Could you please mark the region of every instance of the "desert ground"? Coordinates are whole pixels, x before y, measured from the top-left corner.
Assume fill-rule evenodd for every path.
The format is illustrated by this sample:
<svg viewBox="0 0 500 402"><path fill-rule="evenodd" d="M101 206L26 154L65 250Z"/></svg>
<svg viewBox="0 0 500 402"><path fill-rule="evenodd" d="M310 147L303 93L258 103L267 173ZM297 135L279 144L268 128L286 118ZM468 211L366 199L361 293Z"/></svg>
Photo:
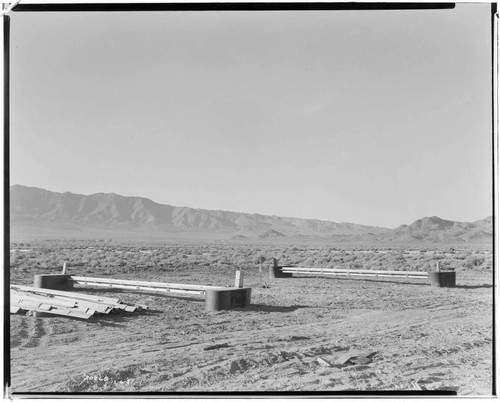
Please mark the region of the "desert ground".
<svg viewBox="0 0 500 402"><path fill-rule="evenodd" d="M492 358L493 283L491 253L488 247L442 247L438 249L426 247L353 247L227 244L124 244L101 242L41 242L11 244L10 283L32 285L34 274L59 273L63 262L68 261L70 274L87 276L213 285L233 286L236 268L244 269L244 286L252 287L251 306L216 312L206 311L203 299L167 297L163 295L92 289L78 290L85 293L118 296L125 302L147 304L148 310L100 316L83 320L55 316L37 317L16 314L10 316L11 394L51 392L153 392L170 393L279 392L420 391L447 390L462 395L491 395L493 383ZM428 270L439 260L445 268L457 271L457 287L436 289L423 280L330 278L307 276L270 280L267 274L273 256L283 262L311 266L327 266L375 269ZM358 352L362 354L374 353L368 360L358 364L337 364L342 355ZM265 259L260 273L257 261L262 255ZM204 348L221 344L226 346L208 350ZM318 358L331 363L325 367Z"/></svg>

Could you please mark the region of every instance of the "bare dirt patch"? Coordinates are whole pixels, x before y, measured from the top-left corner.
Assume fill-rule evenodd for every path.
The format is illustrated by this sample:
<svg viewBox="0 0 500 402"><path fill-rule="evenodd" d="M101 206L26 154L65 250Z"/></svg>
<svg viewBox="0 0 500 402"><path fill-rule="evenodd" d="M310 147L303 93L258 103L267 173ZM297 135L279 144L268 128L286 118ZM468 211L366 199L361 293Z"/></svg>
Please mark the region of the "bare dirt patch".
<svg viewBox="0 0 500 402"><path fill-rule="evenodd" d="M13 392L197 392L254 391L425 390L454 390L460 395L492 395L492 273L486 269L462 269L457 273L457 288L434 288L422 281L413 281L307 277L269 281L265 271L262 282L256 266L245 270L245 286L252 286L252 305L246 308L217 312L206 312L204 302L149 294L118 292L125 302L147 304L151 310L139 313L123 313L86 321L59 317L11 316L11 375ZM122 270L114 269L111 275L118 278L185 283L233 285L234 267L211 269L201 264L175 269L137 271L131 263ZM349 351L377 352L367 364L321 366L316 358L332 361ZM31 283L32 271L13 274L13 283ZM75 275L100 276L99 272L85 273L85 266L73 267ZM87 293L116 296L117 292L91 290ZM210 345L228 343L227 347L205 350ZM209 247L198 250L200 255L214 251Z"/></svg>

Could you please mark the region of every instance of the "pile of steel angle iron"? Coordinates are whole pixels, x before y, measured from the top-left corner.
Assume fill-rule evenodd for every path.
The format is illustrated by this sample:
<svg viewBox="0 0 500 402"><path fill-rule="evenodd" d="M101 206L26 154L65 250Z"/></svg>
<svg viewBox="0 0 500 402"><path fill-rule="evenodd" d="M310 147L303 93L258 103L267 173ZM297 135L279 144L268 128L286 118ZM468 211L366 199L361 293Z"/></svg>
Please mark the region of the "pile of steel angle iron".
<svg viewBox="0 0 500 402"><path fill-rule="evenodd" d="M15 285L10 285L10 314L16 314L21 313L34 316L55 315L86 319L90 318L96 314L107 314L120 311L133 312L139 309L147 309L147 306L138 304L130 305L122 302L120 299L93 295L76 292L69 292L57 290Z"/></svg>

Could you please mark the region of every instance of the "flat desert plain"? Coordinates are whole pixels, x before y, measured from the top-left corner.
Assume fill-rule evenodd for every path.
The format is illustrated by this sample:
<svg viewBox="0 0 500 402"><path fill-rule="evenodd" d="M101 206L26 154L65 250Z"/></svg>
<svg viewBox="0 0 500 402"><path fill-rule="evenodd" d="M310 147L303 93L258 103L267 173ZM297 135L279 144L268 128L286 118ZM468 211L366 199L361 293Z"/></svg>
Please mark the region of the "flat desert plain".
<svg viewBox="0 0 500 402"><path fill-rule="evenodd" d="M160 295L111 290L84 289L80 292L118 297L126 303L141 303L149 306L149 310L98 316L85 320L53 316L39 317L16 315L10 316L11 393L68 392L160 392L164 393L285 392L443 390L456 391L458 395L491 395L493 383L492 360L493 291L491 266L483 267L456 265L458 285L454 288L436 288L421 280L380 279L308 276L270 280L267 274L270 258L264 262L262 275L254 261L254 246L239 246L238 253L252 257L244 271L244 285L252 288L251 306L226 311L208 312L202 299L173 298ZM129 265L114 261L113 270L105 259L89 268L90 260L78 265L75 259L87 255L84 247L77 250L64 244L46 248L25 244L13 246L11 253L11 283L31 285L35 273L57 273L61 270L47 256L52 254L73 262L69 273L86 276L214 285L233 286L236 266L193 264L139 266L132 252L123 261L130 261ZM233 246L205 246L186 248L202 257L213 251L235 252ZM358 364L338 364L339 359L346 354L373 354L370 358ZM269 256L276 252L279 246L259 249ZM141 248L141 255L154 255L158 249ZM396 254L426 253L424 251L392 250ZM353 250L353 254L366 255L367 251ZM227 345L209 350L204 348L222 344ZM291 250L300 254L308 247ZM478 254L492 255L487 250ZM470 253L462 250L458 255Z"/></svg>

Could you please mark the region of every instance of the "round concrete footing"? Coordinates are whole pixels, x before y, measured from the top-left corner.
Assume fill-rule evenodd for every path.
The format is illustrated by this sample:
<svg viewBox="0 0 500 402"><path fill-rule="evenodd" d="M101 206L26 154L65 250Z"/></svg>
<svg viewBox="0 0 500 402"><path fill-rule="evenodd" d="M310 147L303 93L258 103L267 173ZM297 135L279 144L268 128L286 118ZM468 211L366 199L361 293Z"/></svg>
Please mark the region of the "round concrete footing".
<svg viewBox="0 0 500 402"><path fill-rule="evenodd" d="M438 287L456 287L456 273L451 271L449 272L429 272L429 279L431 286Z"/></svg>
<svg viewBox="0 0 500 402"><path fill-rule="evenodd" d="M286 273L282 272L282 267L278 266L272 266L270 267L269 268L269 277L270 279L281 278L289 278L293 277L293 274L291 273Z"/></svg>
<svg viewBox="0 0 500 402"><path fill-rule="evenodd" d="M57 274L47 274L43 275L34 275L34 287L41 288L51 289L56 290L67 290L72 288L71 282L67 281L70 275Z"/></svg>
<svg viewBox="0 0 500 402"><path fill-rule="evenodd" d="M205 292L205 305L207 310L212 311L226 310L237 307L244 307L250 305L251 293L251 288L233 288L229 289L207 289Z"/></svg>

